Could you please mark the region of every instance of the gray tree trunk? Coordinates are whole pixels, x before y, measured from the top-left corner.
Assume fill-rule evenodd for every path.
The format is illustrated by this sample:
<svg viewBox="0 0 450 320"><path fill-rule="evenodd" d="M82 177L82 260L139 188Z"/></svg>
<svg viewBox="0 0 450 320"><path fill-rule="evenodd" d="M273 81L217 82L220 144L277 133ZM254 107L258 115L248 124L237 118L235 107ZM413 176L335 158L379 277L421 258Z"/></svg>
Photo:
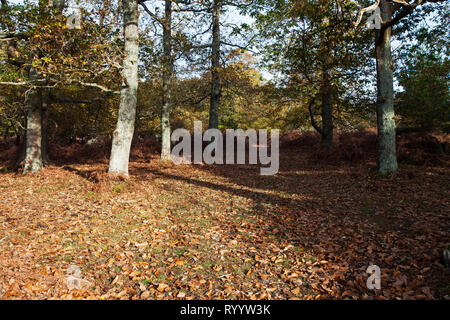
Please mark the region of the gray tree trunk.
<svg viewBox="0 0 450 320"><path fill-rule="evenodd" d="M15 164L15 168L19 168L21 163L22 162L25 160L26 156L26 141L27 133L26 135L27 121L27 116L25 116L24 127L25 129L23 134L21 147L19 156Z"/></svg>
<svg viewBox="0 0 450 320"><path fill-rule="evenodd" d="M47 137L48 109L47 100L43 101L41 90L32 89L30 90L27 102L26 129L24 137L24 173L32 172L37 172L43 168L44 164L49 162L47 150ZM54 0L48 2L44 8L44 10L58 9L61 10L65 7L65 0ZM35 71L31 68L29 72L30 79L36 79ZM22 151L18 161L19 164L23 157ZM41 7L44 3L40 3Z"/></svg>
<svg viewBox="0 0 450 320"><path fill-rule="evenodd" d="M134 129L137 99L138 79L138 60L139 56L138 37L138 0L123 0L123 7L124 30L125 46L125 57L123 63L123 75L125 79L125 84L121 90L119 110L117 125L113 135L112 147L109 168L109 173L120 174L128 176L128 168L129 158Z"/></svg>
<svg viewBox="0 0 450 320"><path fill-rule="evenodd" d="M29 93L27 101L27 118L25 155L24 173L33 173L39 171L43 168L42 149L42 109L40 93L36 90L32 89ZM29 73L33 75L33 70ZM33 76L29 77L34 78Z"/></svg>
<svg viewBox="0 0 450 320"><path fill-rule="evenodd" d="M382 35L380 31L376 31L376 53L377 75L377 115L378 137L378 169L380 173L384 174L396 172L398 167L396 153L396 140L393 97L394 93L393 84L393 66L391 52L391 28L387 28ZM383 21L391 20L392 14L392 6L385 0L381 0L380 5L381 16Z"/></svg>
<svg viewBox="0 0 450 320"><path fill-rule="evenodd" d="M161 111L161 135L162 139L161 160L169 160L171 151L171 142L170 137L171 133L170 122L171 96L171 84L173 73L173 66L174 64L172 54L172 37L171 33L172 21L172 0L165 0L165 15L163 29L163 48L164 52L163 79L163 103Z"/></svg>
<svg viewBox="0 0 450 320"><path fill-rule="evenodd" d="M333 144L333 125L332 102L332 95L330 83L330 77L328 71L324 69L322 76L321 99L322 118L321 147L327 149L332 148Z"/></svg>
<svg viewBox="0 0 450 320"><path fill-rule="evenodd" d="M213 6L212 19L212 45L211 68L212 79L211 88L210 105L209 124L209 128L218 128L219 122L219 115L220 93L221 91L219 74L220 66L220 13L221 5L220 0L214 0Z"/></svg>
<svg viewBox="0 0 450 320"><path fill-rule="evenodd" d="M49 112L48 110L50 105L49 104L49 100L47 96L43 97L42 98L42 115L41 136L41 149L42 157L44 165L50 164L50 160L48 154L48 116Z"/></svg>

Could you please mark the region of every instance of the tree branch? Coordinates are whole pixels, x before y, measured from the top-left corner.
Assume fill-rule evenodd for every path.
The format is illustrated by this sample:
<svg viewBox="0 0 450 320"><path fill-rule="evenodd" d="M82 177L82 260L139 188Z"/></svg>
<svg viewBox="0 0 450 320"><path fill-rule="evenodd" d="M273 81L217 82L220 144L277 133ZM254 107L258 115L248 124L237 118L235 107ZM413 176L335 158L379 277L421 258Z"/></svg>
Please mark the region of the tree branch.
<svg viewBox="0 0 450 320"><path fill-rule="evenodd" d="M314 113L312 109L312 107L315 101L315 97L313 97L308 105L309 114L310 114L311 123L315 130L316 130L321 134L323 135L323 131L322 130L318 125L314 117Z"/></svg>
<svg viewBox="0 0 450 320"><path fill-rule="evenodd" d="M359 25L363 17L364 13L373 11L379 6L380 0L376 0L376 2L370 6L362 9L358 12L358 17L356 22L354 22L355 27Z"/></svg>
<svg viewBox="0 0 450 320"><path fill-rule="evenodd" d="M14 39L28 39L28 35L24 33L20 32L0 32L0 41L6 41Z"/></svg>

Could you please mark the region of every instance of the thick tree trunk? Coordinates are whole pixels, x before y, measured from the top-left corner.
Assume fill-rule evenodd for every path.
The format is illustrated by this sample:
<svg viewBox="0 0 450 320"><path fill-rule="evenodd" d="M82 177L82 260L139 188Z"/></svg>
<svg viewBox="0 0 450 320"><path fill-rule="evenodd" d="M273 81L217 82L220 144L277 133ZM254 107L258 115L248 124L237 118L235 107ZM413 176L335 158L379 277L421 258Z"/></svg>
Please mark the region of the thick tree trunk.
<svg viewBox="0 0 450 320"><path fill-rule="evenodd" d="M24 121L24 126L23 126L25 129L21 140L22 142L21 144L19 156L14 167L19 168L21 163L25 160L26 156L26 142L27 136L26 132L27 124L27 116L25 116Z"/></svg>
<svg viewBox="0 0 450 320"><path fill-rule="evenodd" d="M27 118L25 156L24 173L33 173L43 169L42 148L42 110L40 93L33 89L29 94L27 104Z"/></svg>
<svg viewBox="0 0 450 320"><path fill-rule="evenodd" d="M398 167L396 155L396 141L393 98L394 93L393 84L393 66L391 52L391 28L387 28L381 35L381 31L376 31L376 53L377 75L377 115L378 137L378 169L380 173L384 174L396 172ZM381 0L380 5L381 16L383 21L391 20L392 14L392 6L385 0Z"/></svg>
<svg viewBox="0 0 450 320"><path fill-rule="evenodd" d="M214 0L212 16L212 31L213 35L212 42L211 70L212 78L211 88L210 105L209 124L209 128L218 128L219 122L219 115L220 93L221 89L220 84L219 74L220 66L220 11L221 7L220 0Z"/></svg>
<svg viewBox="0 0 450 320"><path fill-rule="evenodd" d="M128 168L129 158L134 129L137 99L138 77L138 59L139 55L138 38L138 0L123 0L123 6L125 49L125 57L123 63L123 75L125 79L125 84L121 91L118 119L117 125L113 135L112 147L109 168L110 173L128 176Z"/></svg>
<svg viewBox="0 0 450 320"><path fill-rule="evenodd" d="M163 70L163 105L161 111L161 135L162 139L161 160L169 160L171 151L171 142L170 137L171 133L170 122L171 96L171 84L173 73L172 43L171 27L172 21L172 0L165 0L165 14L163 36L164 63Z"/></svg>
<svg viewBox="0 0 450 320"><path fill-rule="evenodd" d="M327 149L332 148L333 144L333 125L332 102L332 95L330 83L330 77L328 71L324 70L322 76L321 100L322 118L321 147Z"/></svg>
<svg viewBox="0 0 450 320"><path fill-rule="evenodd" d="M39 90L31 89L28 96L26 122L26 132L24 138L24 173L32 172L36 172L42 169L45 163L48 163L47 142L48 107L46 101L44 102L42 98L42 92ZM62 10L65 6L65 0L54 0L47 3L39 3L40 7L45 4L46 5L43 10L57 9ZM29 72L30 79L36 79L37 75L32 67ZM22 162L23 153L21 152L18 163Z"/></svg>

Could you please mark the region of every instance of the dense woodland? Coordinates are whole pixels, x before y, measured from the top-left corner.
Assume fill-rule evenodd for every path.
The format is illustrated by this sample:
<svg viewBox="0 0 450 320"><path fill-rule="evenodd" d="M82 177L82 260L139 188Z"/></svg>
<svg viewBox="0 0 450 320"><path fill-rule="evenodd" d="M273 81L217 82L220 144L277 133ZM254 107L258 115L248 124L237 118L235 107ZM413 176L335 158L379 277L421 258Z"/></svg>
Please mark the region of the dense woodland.
<svg viewBox="0 0 450 320"><path fill-rule="evenodd" d="M450 295L449 172L450 159L449 56L449 2L444 0L148 0L22 0L0 0L0 298L179 299L448 299ZM194 121L202 121L204 129L280 129L280 170L275 176L259 176L259 165L175 165L171 161L171 133L178 128L194 129ZM381 266L383 286L378 291L366 288L366 269L371 263ZM66 269L73 264L81 268L79 287L66 286Z"/></svg>

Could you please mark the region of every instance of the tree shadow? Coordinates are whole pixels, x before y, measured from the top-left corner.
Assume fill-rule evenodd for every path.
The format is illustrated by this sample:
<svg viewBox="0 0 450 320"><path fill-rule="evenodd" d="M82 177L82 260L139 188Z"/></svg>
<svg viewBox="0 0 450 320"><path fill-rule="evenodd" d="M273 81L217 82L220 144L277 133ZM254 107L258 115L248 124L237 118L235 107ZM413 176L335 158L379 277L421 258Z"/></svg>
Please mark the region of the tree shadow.
<svg viewBox="0 0 450 320"><path fill-rule="evenodd" d="M273 176L260 176L259 166L243 165L192 165L188 170L166 170L156 166L136 165L130 170L131 174L141 179L150 178L159 178L170 181L178 181L200 187L202 191L207 193L209 189L243 197L251 201L251 215L263 217L266 226L270 226L272 235L279 243L289 244L307 249L320 260L330 261L333 268L344 266L348 267L347 275L342 279L342 284L355 280L355 274L362 275L369 264L374 262L387 272L392 272L407 261L412 260L419 266L430 265L429 259L439 262L434 249L447 241L449 222L440 220L440 216L448 218L448 212L437 194L439 187L443 185L443 175L429 175L425 171L410 177L407 171L400 171L397 176L384 177L368 170L369 164L340 166L307 162L303 156L284 156L280 160L280 172ZM237 221L228 223L237 230L241 227ZM426 180L430 187L424 190L422 184ZM442 273L437 263L433 268ZM439 223L429 224L437 218ZM417 189L421 190L420 194L414 193Z"/></svg>

